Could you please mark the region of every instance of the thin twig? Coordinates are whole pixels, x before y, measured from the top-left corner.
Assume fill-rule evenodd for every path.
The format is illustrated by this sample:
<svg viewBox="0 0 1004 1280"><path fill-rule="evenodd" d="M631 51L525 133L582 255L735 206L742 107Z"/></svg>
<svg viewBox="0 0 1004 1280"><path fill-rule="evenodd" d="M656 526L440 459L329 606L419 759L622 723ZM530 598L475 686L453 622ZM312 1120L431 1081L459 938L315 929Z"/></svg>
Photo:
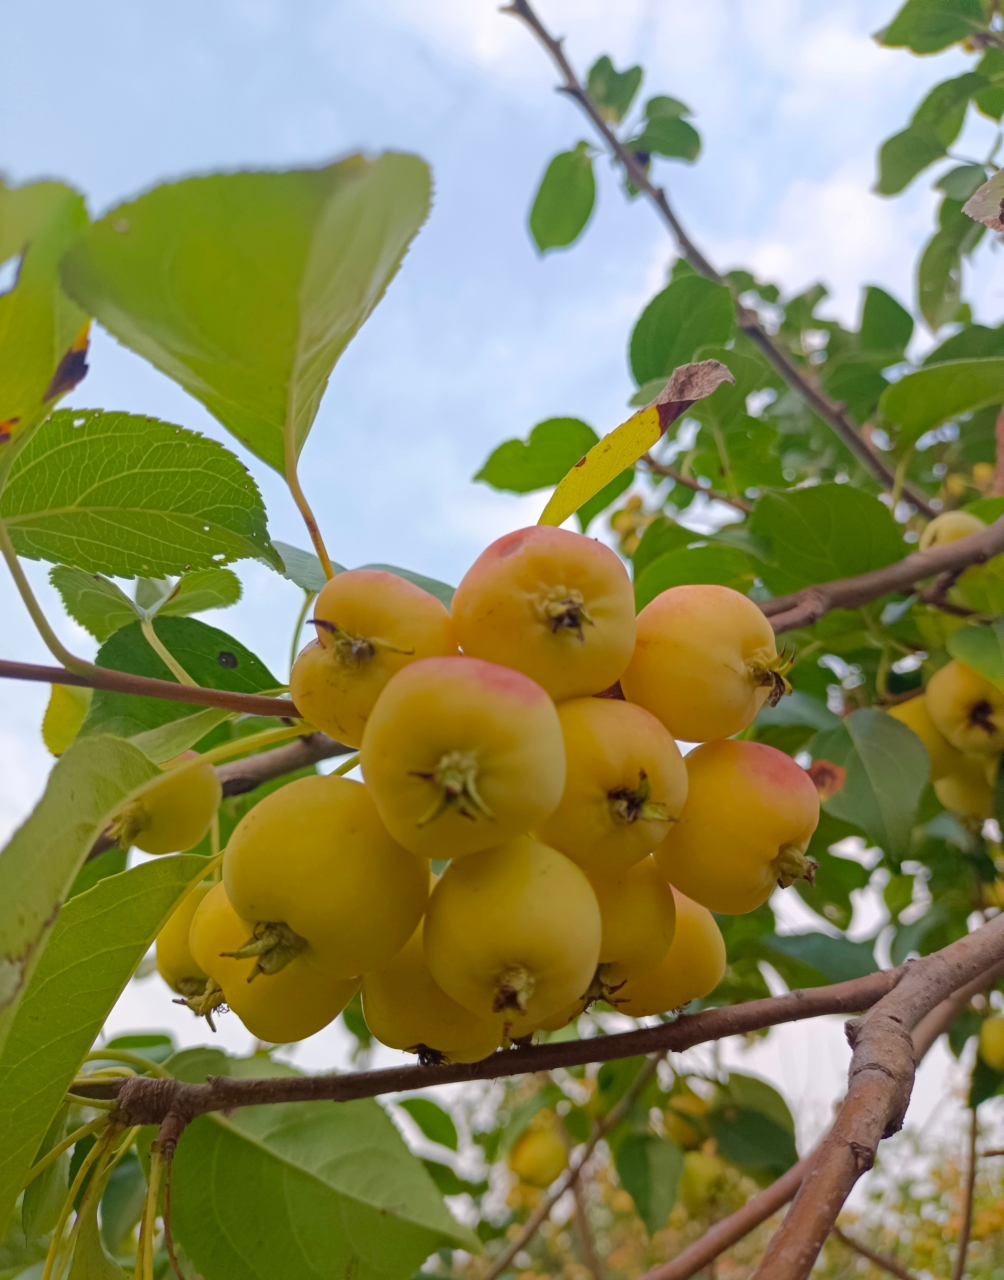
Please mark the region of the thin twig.
<svg viewBox="0 0 1004 1280"><path fill-rule="evenodd" d="M653 474L671 479L695 492L703 494L709 499L719 501L747 514L752 512L752 506L741 499L703 486L695 480L685 475L674 467L657 462L650 454L646 453L640 460L644 463L647 470Z"/></svg>
<svg viewBox="0 0 1004 1280"><path fill-rule="evenodd" d="M965 1270L966 1257L970 1240L975 1186L979 1156L977 1151L978 1133L977 1107L973 1106L971 1110L969 1157L957 1251L952 1274L952 1280L962 1280Z"/></svg>
<svg viewBox="0 0 1004 1280"><path fill-rule="evenodd" d="M727 283L689 237L669 203L664 190L651 181L646 165L618 139L568 62L561 41L550 35L527 0L514 0L501 11L521 19L534 34L547 52L562 76L562 91L578 103L632 184L649 198L674 237L681 254L697 272L720 284ZM895 474L868 445L840 405L826 397L806 376L786 351L773 341L753 311L736 304L738 324L783 378L839 437L845 445L888 490L895 487ZM912 488L903 487L910 501L929 518L936 514L925 496Z"/></svg>
<svg viewBox="0 0 1004 1280"><path fill-rule="evenodd" d="M858 1241L844 1232L841 1228L835 1226L831 1234L847 1247L874 1264L900 1280L917 1280L914 1276L894 1260L873 1250L868 1246Z"/></svg>
<svg viewBox="0 0 1004 1280"><path fill-rule="evenodd" d="M573 1198L576 1229L583 1264L591 1274L594 1280L603 1280L603 1265L598 1253L582 1191L581 1182L577 1180L571 1187Z"/></svg>
<svg viewBox="0 0 1004 1280"><path fill-rule="evenodd" d="M656 1072L664 1054L651 1057L640 1070L620 1100L595 1127L576 1164L569 1167L559 1180L555 1188L532 1213L517 1236L511 1240L503 1252L494 1262L482 1280L495 1280L509 1265L518 1252L524 1249L561 1198L576 1185L586 1164L593 1154L598 1143L619 1123Z"/></svg>

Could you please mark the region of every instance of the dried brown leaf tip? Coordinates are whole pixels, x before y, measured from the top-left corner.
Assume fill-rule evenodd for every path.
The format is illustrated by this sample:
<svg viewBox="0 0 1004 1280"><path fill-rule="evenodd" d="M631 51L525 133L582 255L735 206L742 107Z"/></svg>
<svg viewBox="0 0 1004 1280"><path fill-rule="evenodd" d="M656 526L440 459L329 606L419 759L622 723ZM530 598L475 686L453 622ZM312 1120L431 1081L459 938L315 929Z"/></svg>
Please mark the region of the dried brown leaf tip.
<svg viewBox="0 0 1004 1280"><path fill-rule="evenodd" d="M829 799L843 788L846 780L846 770L842 767L824 759L818 759L811 764L806 771L819 793L820 800L824 801Z"/></svg>
<svg viewBox="0 0 1004 1280"><path fill-rule="evenodd" d="M995 174L974 193L964 205L962 211L976 221L982 223L993 231L999 232L1004 231L1004 169Z"/></svg>
<svg viewBox="0 0 1004 1280"><path fill-rule="evenodd" d="M724 383L734 383L735 379L728 367L719 361L710 359L677 367L666 385L652 403L659 415L661 432L665 432L668 426L680 416L696 401L708 397Z"/></svg>

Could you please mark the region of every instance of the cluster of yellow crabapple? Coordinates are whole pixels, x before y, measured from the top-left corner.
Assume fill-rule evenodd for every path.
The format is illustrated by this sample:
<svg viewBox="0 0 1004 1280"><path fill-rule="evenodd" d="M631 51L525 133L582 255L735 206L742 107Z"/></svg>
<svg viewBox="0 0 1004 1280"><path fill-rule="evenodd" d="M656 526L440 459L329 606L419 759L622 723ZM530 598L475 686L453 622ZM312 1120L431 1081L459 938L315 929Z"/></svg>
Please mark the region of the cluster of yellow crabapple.
<svg viewBox="0 0 1004 1280"><path fill-rule="evenodd" d="M812 868L805 852L820 814L817 790L801 766L771 746L733 738L788 687L770 624L749 598L723 586L691 585L667 589L636 616L632 584L620 559L603 544L569 531L540 526L509 533L489 546L463 577L449 612L438 599L392 573L356 569L333 577L315 600L316 638L296 658L290 692L304 720L359 751L363 783L335 775L298 778L263 798L237 825L224 852L221 882L203 884L186 898L157 938L162 977L201 1015L226 1004L260 1040L297 1041L329 1024L360 989L365 1020L376 1040L429 1061L476 1061L536 1030L560 1028L598 998L635 1017L667 1012L712 992L724 972L726 950L712 913L747 913ZM183 772L191 834L202 835L220 799L212 767L195 765ZM449 862L440 877L430 875L430 860ZM675 740L700 744L683 758Z"/></svg>

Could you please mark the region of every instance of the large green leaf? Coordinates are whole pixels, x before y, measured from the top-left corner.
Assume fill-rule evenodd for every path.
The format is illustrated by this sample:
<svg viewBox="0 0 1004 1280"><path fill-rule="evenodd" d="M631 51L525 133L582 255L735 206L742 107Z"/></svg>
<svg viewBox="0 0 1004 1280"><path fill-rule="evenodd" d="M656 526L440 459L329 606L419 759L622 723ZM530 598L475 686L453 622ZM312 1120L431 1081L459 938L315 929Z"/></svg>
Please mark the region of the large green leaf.
<svg viewBox="0 0 1004 1280"><path fill-rule="evenodd" d="M732 1164L759 1181L771 1182L798 1161L798 1156L793 1136L763 1112L742 1107L729 1107L711 1116L711 1127L722 1156Z"/></svg>
<svg viewBox="0 0 1004 1280"><path fill-rule="evenodd" d="M114 412L61 410L45 423L15 459L6 489L0 497L0 510L18 554L121 577L161 577L194 569L209 569L239 558L260 558L278 568L281 563L269 541L264 507L255 482L235 456L216 441L154 419Z"/></svg>
<svg viewBox="0 0 1004 1280"><path fill-rule="evenodd" d="M760 941L764 950L806 965L818 974L818 980L811 985L822 985L855 979L875 972L878 967L873 956L873 944L853 941L844 936L833 937L816 932L812 933L766 936ZM799 982L799 986L810 984Z"/></svg>
<svg viewBox="0 0 1004 1280"><path fill-rule="evenodd" d="M112 581L100 574L88 572L75 566L57 565L50 572L49 577L52 584L58 591L68 614L100 642L106 640L113 632L138 620L140 612L135 603Z"/></svg>
<svg viewBox="0 0 1004 1280"><path fill-rule="evenodd" d="M86 743L76 742L59 758L50 775L42 797L25 823L18 829L0 855L0 1052L32 972L43 953L61 905L93 842L116 809L132 792L160 776L160 772L139 750L122 740L99 736Z"/></svg>
<svg viewBox="0 0 1004 1280"><path fill-rule="evenodd" d="M93 888L66 903L53 926L48 943L25 992L0 1055L0 1179L0 1232L15 1202L21 1183L74 1075L130 977L188 885L206 865L203 859L188 854L156 859L98 882ZM103 755L111 738L89 742L83 755ZM57 769L71 756L69 751Z"/></svg>
<svg viewBox="0 0 1004 1280"><path fill-rule="evenodd" d="M926 355L921 363L926 366L962 359L977 359L997 357L1004 357L1004 329L999 328L995 329L977 324L967 325L940 344Z"/></svg>
<svg viewBox="0 0 1004 1280"><path fill-rule="evenodd" d="M750 521L750 532L767 540L772 548L772 564L763 566L761 576L770 590L779 595L806 586L855 575L886 566L903 557L907 549L891 512L878 499L849 485L827 483L803 489L765 493L758 502Z"/></svg>
<svg viewBox="0 0 1004 1280"><path fill-rule="evenodd" d="M927 752L919 738L904 724L876 708L863 708L852 713L839 728L820 732L807 748L814 759L824 759L846 770L844 785L823 803L828 813L861 829L879 846L894 857L906 856L921 797L928 778L929 764Z"/></svg>
<svg viewBox="0 0 1004 1280"><path fill-rule="evenodd" d="M316 594L322 590L327 580L319 559L315 554L283 542L277 542L273 544L283 560L282 575L306 591ZM336 574L343 571L343 566L333 564Z"/></svg>
<svg viewBox="0 0 1004 1280"><path fill-rule="evenodd" d="M507 441L497 447L474 478L502 491L526 493L557 485L565 475L598 441L597 433L584 422L575 418L552 418L539 423L532 430L526 441L516 439Z"/></svg>
<svg viewBox="0 0 1004 1280"><path fill-rule="evenodd" d="M429 209L430 177L426 164L413 155L386 153L372 160L357 155L323 168L282 172L248 172L200 177L165 185L113 210L93 226L62 262L66 289L118 338L188 390L257 456L282 473L286 436L296 457L304 444L335 362L381 298Z"/></svg>
<svg viewBox="0 0 1004 1280"><path fill-rule="evenodd" d="M792 1136L795 1137L795 1123L789 1107L780 1093L771 1085L758 1077L730 1070L722 1094L728 1103L753 1111L757 1111L771 1119Z"/></svg>
<svg viewBox="0 0 1004 1280"><path fill-rule="evenodd" d="M876 40L889 47L905 47L918 54L927 54L937 52L985 28L986 20L982 0L906 0L889 25L876 34Z"/></svg>
<svg viewBox="0 0 1004 1280"><path fill-rule="evenodd" d="M17 258L15 284L0 296L0 441L27 431L85 375L87 313L63 294L58 277L58 260L88 222L83 198L71 188L56 182L40 182L13 189L0 182L0 264Z"/></svg>
<svg viewBox="0 0 1004 1280"><path fill-rule="evenodd" d="M156 635L191 678L203 687L256 694L280 688L280 683L256 655L226 633L190 617L164 617L153 622ZM200 713L201 708L195 705L96 689L79 737L107 732L127 737ZM115 632L100 648L96 658L97 665L133 674L171 681L176 679L146 639L138 621Z"/></svg>
<svg viewBox="0 0 1004 1280"><path fill-rule="evenodd" d="M746 554L738 549L721 545L670 550L647 564L635 583L636 606L639 611L664 590L683 584L711 583L729 586L744 592L748 591L752 585L757 571Z"/></svg>
<svg viewBox="0 0 1004 1280"><path fill-rule="evenodd" d="M934 127L928 124L910 125L910 127L890 137L882 144L879 154L879 175L875 189L878 194L889 196L900 193L925 168L946 154L947 149Z"/></svg>
<svg viewBox="0 0 1004 1280"><path fill-rule="evenodd" d="M675 368L691 361L699 347L724 343L731 335L734 325L734 305L728 288L696 275L686 275L674 281L648 304L635 326L630 339L630 361L632 372L639 386L653 379L669 375Z"/></svg>
<svg viewBox="0 0 1004 1280"><path fill-rule="evenodd" d="M630 1133L618 1144L615 1156L617 1173L622 1186L632 1198L637 1212L650 1236L664 1227L675 1202L677 1189L684 1165L683 1151L672 1141L647 1133Z"/></svg>
<svg viewBox="0 0 1004 1280"><path fill-rule="evenodd" d="M895 356L901 358L913 334L914 322L909 312L887 292L876 286L867 286L864 291L861 320L858 338L859 347L863 352L873 355L894 357L887 362L893 363Z"/></svg>
<svg viewBox="0 0 1004 1280"><path fill-rule="evenodd" d="M899 426L899 441L904 444L913 442L925 432L960 414L974 411L986 405L1000 403L1004 396L1004 358L949 361L926 367L906 375L887 389L881 397L880 410L886 420Z"/></svg>
<svg viewBox="0 0 1004 1280"><path fill-rule="evenodd" d="M176 1153L172 1189L173 1229L205 1280L302 1280L307 1276L351 1276L355 1280L407 1280L437 1248L460 1248L479 1253L477 1238L452 1218L421 1162L408 1151L394 1124L374 1099L343 1103L301 1103L245 1108L227 1117L217 1114L197 1118L185 1133ZM206 1074L263 1075L291 1070L261 1057L229 1060L216 1053L184 1078L205 1078Z"/></svg>
<svg viewBox="0 0 1004 1280"><path fill-rule="evenodd" d="M583 231L593 210L595 199L595 182L589 144L580 141L573 150L556 155L550 162L538 189L529 217L529 230L540 252L571 245Z"/></svg>

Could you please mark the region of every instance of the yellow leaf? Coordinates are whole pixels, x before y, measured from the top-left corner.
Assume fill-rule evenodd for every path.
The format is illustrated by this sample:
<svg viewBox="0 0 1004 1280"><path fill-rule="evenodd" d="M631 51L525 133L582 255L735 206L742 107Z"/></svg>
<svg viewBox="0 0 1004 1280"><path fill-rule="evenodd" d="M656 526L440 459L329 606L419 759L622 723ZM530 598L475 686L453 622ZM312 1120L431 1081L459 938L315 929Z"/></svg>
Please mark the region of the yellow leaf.
<svg viewBox="0 0 1004 1280"><path fill-rule="evenodd" d="M45 745L54 756L60 756L74 740L90 705L92 689L58 684L51 686L50 699L43 719L42 734Z"/></svg>
<svg viewBox="0 0 1004 1280"><path fill-rule="evenodd" d="M600 440L563 478L548 501L538 523L557 526L561 524L658 442L668 426L697 400L709 396L724 382L734 382L734 377L725 365L714 359L681 366L675 370L666 386L652 404L635 414Z"/></svg>

